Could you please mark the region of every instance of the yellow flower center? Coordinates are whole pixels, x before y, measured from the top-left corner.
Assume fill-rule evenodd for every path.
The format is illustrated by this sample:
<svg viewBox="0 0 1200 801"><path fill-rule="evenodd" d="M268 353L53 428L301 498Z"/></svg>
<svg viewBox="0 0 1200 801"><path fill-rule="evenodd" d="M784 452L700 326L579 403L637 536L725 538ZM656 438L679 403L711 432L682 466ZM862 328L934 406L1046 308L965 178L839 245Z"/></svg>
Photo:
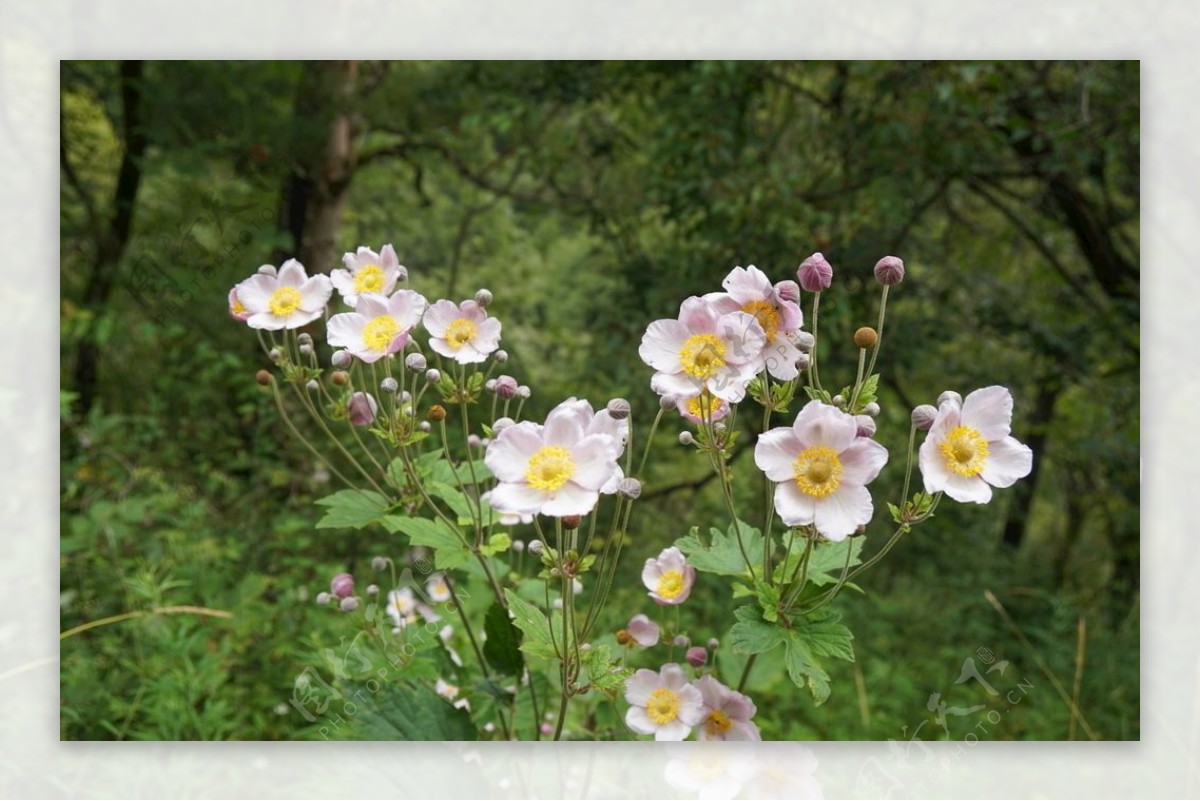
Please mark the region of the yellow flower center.
<svg viewBox="0 0 1200 801"><path fill-rule="evenodd" d="M680 349L679 356L684 372L693 377L701 379L706 379L714 375L716 371L725 365L725 345L714 334L697 334L688 338Z"/></svg>
<svg viewBox="0 0 1200 801"><path fill-rule="evenodd" d="M704 410L706 407L711 420L718 417L726 405L724 401L711 395L706 389L701 394L689 399L686 404L687 411L698 419L705 419Z"/></svg>
<svg viewBox="0 0 1200 801"><path fill-rule="evenodd" d="M395 318L388 315L382 315L371 320L365 325L362 336L364 344L372 350L386 350L399 332L399 326Z"/></svg>
<svg viewBox="0 0 1200 801"><path fill-rule="evenodd" d="M235 316L245 313L247 309L236 295L230 308L231 314Z"/></svg>
<svg viewBox="0 0 1200 801"><path fill-rule="evenodd" d="M647 702L646 708L647 714L654 723L661 725L667 724L677 719L680 703L680 699L677 693L665 688L659 688L652 692Z"/></svg>
<svg viewBox="0 0 1200 801"><path fill-rule="evenodd" d="M574 475L576 466L567 449L561 446L544 446L530 457L525 474L526 480L530 486L536 489L550 492L557 491Z"/></svg>
<svg viewBox="0 0 1200 801"><path fill-rule="evenodd" d="M807 449L800 453L793 465L794 481L801 491L814 498L823 498L833 493L840 485L843 469L838 453L828 447L816 446Z"/></svg>
<svg viewBox="0 0 1200 801"><path fill-rule="evenodd" d="M683 592L684 586L684 578L682 572L678 570L668 570L661 574L656 587L656 593L661 597L667 599L673 599L679 596Z"/></svg>
<svg viewBox="0 0 1200 801"><path fill-rule="evenodd" d="M768 341L772 341L777 334L781 321L781 316L777 308L769 302L761 300L757 300L746 303L741 307L742 311L755 317L765 332Z"/></svg>
<svg viewBox="0 0 1200 801"><path fill-rule="evenodd" d="M354 290L356 294L373 293L380 293L384 290L385 280L383 270L375 265L368 265L361 268L355 273L353 283Z"/></svg>
<svg viewBox="0 0 1200 801"><path fill-rule="evenodd" d="M289 316L300 307L302 298L299 290L293 287L284 286L276 289L268 301L268 309L274 316L281 317Z"/></svg>
<svg viewBox="0 0 1200 801"><path fill-rule="evenodd" d="M988 443L977 429L966 426L959 426L949 432L946 438L939 446L944 458L946 466L950 471L962 476L971 477L980 474L984 468L989 454Z"/></svg>
<svg viewBox="0 0 1200 801"><path fill-rule="evenodd" d="M451 349L458 350L471 341L476 335L478 331L476 324L469 319L459 318L449 324L444 337Z"/></svg>
<svg viewBox="0 0 1200 801"><path fill-rule="evenodd" d="M727 714L720 710L713 710L708 716L704 724L708 734L713 735L719 735L728 732L733 725Z"/></svg>

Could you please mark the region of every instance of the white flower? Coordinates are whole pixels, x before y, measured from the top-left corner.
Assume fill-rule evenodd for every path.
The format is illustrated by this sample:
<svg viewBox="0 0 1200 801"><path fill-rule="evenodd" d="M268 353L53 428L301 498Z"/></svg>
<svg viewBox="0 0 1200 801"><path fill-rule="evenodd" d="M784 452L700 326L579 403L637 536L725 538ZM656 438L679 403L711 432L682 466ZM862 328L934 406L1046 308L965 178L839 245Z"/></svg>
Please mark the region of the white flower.
<svg viewBox="0 0 1200 801"><path fill-rule="evenodd" d="M663 550L656 558L650 558L645 561L642 573L642 580L651 598L661 605L677 605L686 601L690 594L696 575L695 568L688 564L682 552L676 547L672 546Z"/></svg>
<svg viewBox="0 0 1200 801"><path fill-rule="evenodd" d="M389 295L394 288L400 275L400 268L397 257L391 244L383 246L381 253L377 253L365 247L359 247L356 253L345 253L343 257L344 269L336 269L331 272L332 285L338 290L346 304L352 307L356 307L360 295L369 294Z"/></svg>
<svg viewBox="0 0 1200 801"><path fill-rule="evenodd" d="M435 689L438 695L452 701L457 698L460 691L459 687L448 682L439 677L435 684Z"/></svg>
<svg viewBox="0 0 1200 801"><path fill-rule="evenodd" d="M327 322L327 338L331 346L344 348L367 364L401 350L410 342L410 330L419 323L427 305L426 299L413 290L401 290L389 298L375 294L364 294L358 297L355 312L336 314Z"/></svg>
<svg viewBox="0 0 1200 801"><path fill-rule="evenodd" d="M574 415L579 423L583 425L585 435L602 434L611 437L617 446L612 457L617 461L624 453L629 435L629 419L615 419L605 407L596 413L588 401L571 397L561 403L552 410L551 415L557 412ZM617 491L619 483L624 477L624 471L618 466L611 478L600 489L601 494L612 494Z"/></svg>
<svg viewBox="0 0 1200 801"><path fill-rule="evenodd" d="M688 683L683 670L676 664L670 663L662 666L659 673L646 669L637 670L625 683L625 699L631 706L626 715L626 724L637 734L653 734L657 741L681 741L687 737L693 727L701 722L703 715L703 700L700 691Z"/></svg>
<svg viewBox="0 0 1200 801"><path fill-rule="evenodd" d="M756 713L756 707L749 697L722 684L711 676L707 675L697 680L694 685L701 693L705 705L704 716L697 734L698 740L739 740L760 741L761 737L758 728L751 720Z"/></svg>
<svg viewBox="0 0 1200 801"><path fill-rule="evenodd" d="M430 599L437 603L442 603L450 600L452 596L448 585L443 575L437 573L427 581L426 587L426 591Z"/></svg>
<svg viewBox="0 0 1200 801"><path fill-rule="evenodd" d="M748 313L738 311L722 315L712 304L698 296L683 301L678 319L659 320L651 323L644 335L639 350L640 358L657 371L650 384L659 395L672 395L686 398L696 396L706 389L713 395L729 402L738 402L744 397L746 386L763 365L762 354L767 338L757 319Z"/></svg>
<svg viewBox="0 0 1200 801"><path fill-rule="evenodd" d="M927 493L943 492L958 502L988 503L992 495L991 487L1006 488L1029 474L1032 467L1032 449L1010 436L1013 400L1008 388L992 385L970 393L961 405L952 397L942 402L926 439L919 450L919 463Z"/></svg>
<svg viewBox="0 0 1200 801"><path fill-rule="evenodd" d="M394 626L399 629L423 619L429 622L438 622L441 618L430 607L418 600L412 588L407 586L388 592L387 614L392 618Z"/></svg>
<svg viewBox="0 0 1200 801"><path fill-rule="evenodd" d="M289 259L280 268L277 275L258 273L235 286L236 298L250 314L246 321L251 328L274 330L298 328L320 317L332 292L330 280L325 274L308 277L303 266L294 259Z"/></svg>
<svg viewBox="0 0 1200 801"><path fill-rule="evenodd" d="M858 527L869 522L873 513L873 503L865 485L876 478L888 458L887 450L873 439L857 437L857 424L853 416L818 401L810 401L798 415L792 427L774 429L759 436L755 450L756 465L777 485L774 498L775 507L784 523L790 526L815 525L818 532L829 540L840 541L853 534Z"/></svg>
<svg viewBox="0 0 1200 801"><path fill-rule="evenodd" d="M708 294L704 298L721 314L740 311L752 315L761 325L766 338L761 356L770 374L781 380L791 380L798 375L797 365L802 355L794 340L803 323L803 313L795 300L785 300L763 272L751 265L747 268L736 267L722 282L725 292Z"/></svg>
<svg viewBox="0 0 1200 801"><path fill-rule="evenodd" d="M626 627L626 632L632 640L642 647L651 647L657 644L660 638L660 627L644 614L638 614L631 618Z"/></svg>
<svg viewBox="0 0 1200 801"><path fill-rule="evenodd" d="M616 460L621 445L612 436L602 433L587 433L587 428L576 408L559 406L549 414L544 425L526 421L507 427L489 444L485 453L485 463L500 483L485 496L492 507L503 514L541 514L554 517L588 514L595 506L601 491L618 471Z"/></svg>
<svg viewBox="0 0 1200 801"><path fill-rule="evenodd" d="M429 345L436 352L463 364L482 362L500 346L501 321L491 316L475 300L467 300L458 305L448 300L438 300L430 306L424 315L423 323L431 337Z"/></svg>

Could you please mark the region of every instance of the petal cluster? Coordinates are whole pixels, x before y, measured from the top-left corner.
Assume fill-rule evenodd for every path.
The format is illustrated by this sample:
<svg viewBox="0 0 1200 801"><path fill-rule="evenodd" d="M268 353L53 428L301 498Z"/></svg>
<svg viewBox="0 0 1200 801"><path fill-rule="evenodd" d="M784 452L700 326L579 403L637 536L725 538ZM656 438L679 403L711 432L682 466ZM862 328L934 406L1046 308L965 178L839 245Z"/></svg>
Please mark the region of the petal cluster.
<svg viewBox="0 0 1200 801"><path fill-rule="evenodd" d="M430 338L429 345L436 352L461 364L485 362L487 356L499 348L501 325L500 320L489 316L483 306L474 300L466 300L459 305L447 300L438 300L425 311L423 321Z"/></svg>
<svg viewBox="0 0 1200 801"><path fill-rule="evenodd" d="M346 304L352 307L357 307L359 296L367 294L375 294L388 295L392 293L401 275L402 269L392 245L388 244L378 253L366 247L359 247L355 253L346 253L343 257L344 269L336 269L331 272L332 285L336 288Z"/></svg>
<svg viewBox="0 0 1200 801"><path fill-rule="evenodd" d="M703 718L704 704L701 691L688 682L683 670L679 665L671 663L662 666L659 672L642 668L626 681L625 700L631 705L626 714L626 724L636 733L654 736L656 741L682 741Z"/></svg>
<svg viewBox="0 0 1200 801"><path fill-rule="evenodd" d="M330 318L327 325L327 338L330 345L343 348L366 363L371 363L401 350L410 342L412 329L420 322L427 306L427 300L414 290L400 290L389 298L379 294L363 294L358 296L354 312L337 314Z"/></svg>
<svg viewBox="0 0 1200 801"><path fill-rule="evenodd" d="M661 605L680 605L687 600L694 584L696 575L695 568L688 564L682 552L676 547L672 546L662 551L657 557L647 559L643 567L642 580L651 598Z"/></svg>
<svg viewBox="0 0 1200 801"><path fill-rule="evenodd" d="M797 302L798 292L793 295L794 283L786 281L774 286L762 271L752 265L746 268L737 267L721 282L725 292L703 296L719 314L743 312L756 318L763 330L766 339L760 356L765 367L771 375L781 380L791 380L798 375L798 365L802 354L795 341L803 322L803 314Z"/></svg>
<svg viewBox="0 0 1200 801"><path fill-rule="evenodd" d="M271 330L291 329L301 327L321 316L332 292L329 276L317 275L310 278L301 263L291 258L281 266L276 274L260 272L238 284L230 294L230 310L235 319L244 319L251 328Z"/></svg>

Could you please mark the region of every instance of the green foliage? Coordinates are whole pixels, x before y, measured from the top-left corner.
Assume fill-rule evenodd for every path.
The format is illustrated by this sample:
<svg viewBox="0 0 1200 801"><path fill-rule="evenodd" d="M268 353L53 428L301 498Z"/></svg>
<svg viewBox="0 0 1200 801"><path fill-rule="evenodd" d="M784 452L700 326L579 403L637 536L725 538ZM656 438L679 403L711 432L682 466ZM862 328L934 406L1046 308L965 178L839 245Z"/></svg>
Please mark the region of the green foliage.
<svg viewBox="0 0 1200 801"><path fill-rule="evenodd" d="M730 632L730 641L735 652L748 655L765 653L784 645L784 658L789 677L797 687L808 687L816 704L820 705L828 699L831 692L829 675L822 666L819 657L830 657L854 662L852 643L853 636L848 628L839 622L840 618L835 612L823 611L798 620L793 620L787 625L765 621L760 610L750 606L741 606L734 611L737 620Z"/></svg>
<svg viewBox="0 0 1200 801"><path fill-rule="evenodd" d="M359 685L351 697L370 698L356 716L362 736L366 739L414 741L466 741L478 739L470 715L466 710L456 708L429 688L419 686L413 689L391 685L386 685L367 695L368 685Z"/></svg>
<svg viewBox="0 0 1200 801"><path fill-rule="evenodd" d="M491 667L495 670L505 674L520 677L524 665L524 661L520 651L520 636L507 611L497 603L493 603L488 609L484 624L486 639L483 650L484 655Z"/></svg>
<svg viewBox="0 0 1200 801"><path fill-rule="evenodd" d="M361 529L379 522L388 508L387 499L378 493L366 490L346 489L316 501L318 505L325 506L326 510L320 520L316 523L316 527L324 529L330 528L337 529L344 528Z"/></svg>
<svg viewBox="0 0 1200 801"><path fill-rule="evenodd" d="M699 538L699 527L693 527L688 535L676 540L675 545L687 556L689 564L699 571L728 576L748 575L747 562L752 566L761 565L764 546L762 532L742 522L736 528L732 524L726 533L716 528L711 529L708 543Z"/></svg>

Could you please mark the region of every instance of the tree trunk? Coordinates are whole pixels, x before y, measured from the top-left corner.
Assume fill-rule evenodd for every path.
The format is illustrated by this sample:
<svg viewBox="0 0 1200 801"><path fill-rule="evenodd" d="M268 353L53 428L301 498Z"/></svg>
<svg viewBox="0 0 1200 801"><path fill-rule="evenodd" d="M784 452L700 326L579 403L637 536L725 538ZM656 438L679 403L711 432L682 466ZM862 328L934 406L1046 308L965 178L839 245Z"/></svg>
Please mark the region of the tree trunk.
<svg viewBox="0 0 1200 801"><path fill-rule="evenodd" d="M1034 410L1028 418L1031 432L1024 442L1032 449L1034 456L1031 471L1027 479L1016 484L1003 531L1003 543L1015 549L1021 545L1028 528L1030 511L1036 492L1037 483L1043 461L1055 404L1063 388L1059 376L1053 376L1042 380L1038 387Z"/></svg>

